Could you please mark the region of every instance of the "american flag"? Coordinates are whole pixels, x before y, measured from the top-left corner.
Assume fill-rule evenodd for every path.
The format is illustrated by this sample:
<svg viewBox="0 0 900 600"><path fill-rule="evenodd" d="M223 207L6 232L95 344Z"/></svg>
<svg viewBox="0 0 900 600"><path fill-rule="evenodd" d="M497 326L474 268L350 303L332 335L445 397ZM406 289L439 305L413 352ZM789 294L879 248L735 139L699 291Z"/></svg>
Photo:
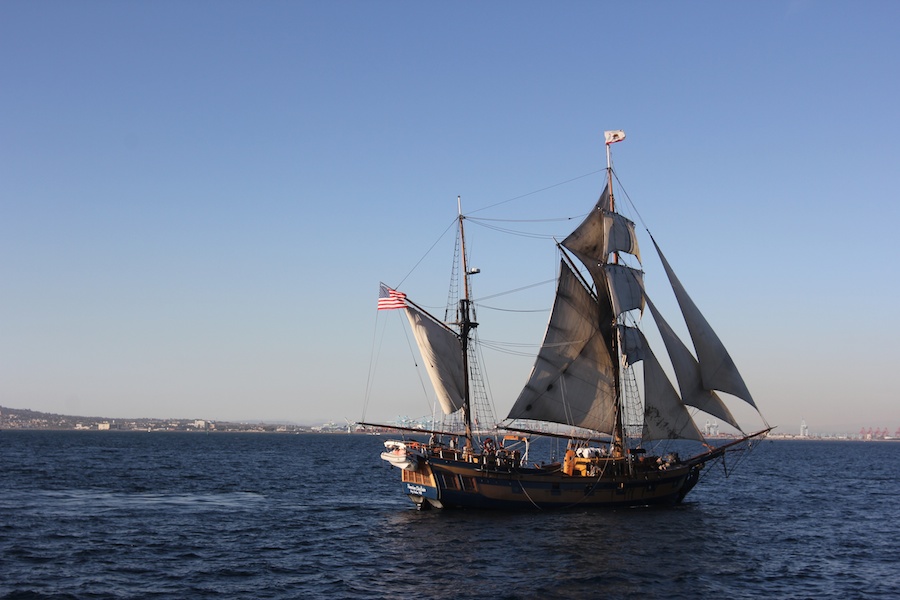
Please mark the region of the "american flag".
<svg viewBox="0 0 900 600"><path fill-rule="evenodd" d="M383 283L380 283L380 287L378 303L378 310L384 310L406 308L406 301L405 303L406 294L390 288Z"/></svg>

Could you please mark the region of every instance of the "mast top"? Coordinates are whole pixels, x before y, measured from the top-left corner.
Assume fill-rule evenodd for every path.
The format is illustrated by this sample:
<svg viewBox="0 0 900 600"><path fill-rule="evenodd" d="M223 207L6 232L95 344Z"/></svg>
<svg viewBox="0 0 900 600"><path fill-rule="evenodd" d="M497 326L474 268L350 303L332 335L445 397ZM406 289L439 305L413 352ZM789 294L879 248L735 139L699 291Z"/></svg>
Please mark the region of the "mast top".
<svg viewBox="0 0 900 600"><path fill-rule="evenodd" d="M612 183L611 151L610 148L611 144L624 140L626 136L624 130L610 130L604 132L605 137L605 141L607 161L608 186L610 203L610 209L615 211L614 197Z"/></svg>

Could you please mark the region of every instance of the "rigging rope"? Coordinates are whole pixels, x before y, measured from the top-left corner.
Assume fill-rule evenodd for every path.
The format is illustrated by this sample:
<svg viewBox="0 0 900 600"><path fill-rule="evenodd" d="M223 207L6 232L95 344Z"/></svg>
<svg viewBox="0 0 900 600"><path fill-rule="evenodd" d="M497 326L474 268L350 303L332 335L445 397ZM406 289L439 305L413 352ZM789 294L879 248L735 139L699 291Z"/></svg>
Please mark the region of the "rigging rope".
<svg viewBox="0 0 900 600"><path fill-rule="evenodd" d="M479 298L475 302L481 306L480 302L501 296L510 294L547 284L556 282L556 278L553 278L524 286L503 292L502 292Z"/></svg>
<svg viewBox="0 0 900 600"><path fill-rule="evenodd" d="M457 222L457 218L454 218L452 222L448 226L435 241L432 245L422 256L404 277L398 282L397 286L394 286L394 289L399 289L400 285L413 273L435 247L438 243Z"/></svg>
<svg viewBox="0 0 900 600"><path fill-rule="evenodd" d="M606 171L606 168L593 171L550 186L498 202L492 205L489 205L471 212L471 214L492 208L510 202L552 189L595 174Z"/></svg>
<svg viewBox="0 0 900 600"><path fill-rule="evenodd" d="M464 218L483 227L507 234L538 239L554 239L553 235L531 233L502 228L486 224L486 221L501 221L522 223L527 222L538 222L569 221L584 218L585 214L574 217L561 217L549 219L536 219L532 220L520 219L502 219L472 218L468 216L472 214L537 194L602 172L607 169L599 169L545 187L476 209L467 214ZM421 257L393 288L398 289L407 280L450 230L460 221L457 215L448 225ZM491 298L542 284L547 282L542 282L529 286L487 297Z"/></svg>

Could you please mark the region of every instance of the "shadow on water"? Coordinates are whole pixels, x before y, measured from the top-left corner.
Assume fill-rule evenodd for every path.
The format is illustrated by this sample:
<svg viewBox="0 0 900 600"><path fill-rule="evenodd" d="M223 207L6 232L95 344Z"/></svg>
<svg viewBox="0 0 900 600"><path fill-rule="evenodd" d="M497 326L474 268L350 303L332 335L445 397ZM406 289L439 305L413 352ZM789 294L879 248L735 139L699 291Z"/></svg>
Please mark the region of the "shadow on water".
<svg viewBox="0 0 900 600"><path fill-rule="evenodd" d="M735 577L743 567L732 562L686 561L685 556L709 557L722 555L718 518L710 518L694 503L669 508L632 508L609 510L572 510L548 512L499 513L486 511L407 511L390 515L377 524L373 537L398 540L389 550L405 560L396 562L391 572L374 577L392 589L405 588L411 593L410 581L428 581L427 594L432 597L482 597L482 593L498 597L592 597L600 591L612 597L641 596L674 597L722 592L715 584L703 584L704 577ZM448 561L445 569L436 568L433 560L417 560L412 557L442 557ZM736 556L737 560L746 565L747 556Z"/></svg>

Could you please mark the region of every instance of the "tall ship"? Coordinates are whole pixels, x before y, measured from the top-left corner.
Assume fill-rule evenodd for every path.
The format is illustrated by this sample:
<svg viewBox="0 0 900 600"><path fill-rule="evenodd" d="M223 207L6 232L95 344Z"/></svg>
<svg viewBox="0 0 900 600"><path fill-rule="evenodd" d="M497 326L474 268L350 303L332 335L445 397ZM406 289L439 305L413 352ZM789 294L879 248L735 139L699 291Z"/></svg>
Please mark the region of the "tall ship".
<svg viewBox="0 0 900 600"><path fill-rule="evenodd" d="M459 291L454 310L439 319L414 302L406 293L381 283L378 309L404 311L445 420L423 427L360 422L361 427L388 427L405 435L385 441L381 458L399 469L402 490L418 508L551 509L679 504L698 482L706 469L731 453L745 451L770 430L730 355L677 277L654 239L650 237L684 320L691 344L684 343L647 294L635 223L617 212L610 147L626 137L622 130L605 132L607 166L605 184L597 202L579 225L552 249L560 258L554 298L544 338L522 389L503 421L489 424L479 412L478 393L483 393L475 311L478 304L471 296L470 277L479 271L468 266L465 232L466 217L459 208L456 279ZM645 336L646 313L651 317L676 383L672 381ZM703 436L694 419L711 417L735 428L732 436ZM530 456L537 439L556 439L559 454L539 463ZM748 432L735 417L734 403L747 405L759 424Z"/></svg>

